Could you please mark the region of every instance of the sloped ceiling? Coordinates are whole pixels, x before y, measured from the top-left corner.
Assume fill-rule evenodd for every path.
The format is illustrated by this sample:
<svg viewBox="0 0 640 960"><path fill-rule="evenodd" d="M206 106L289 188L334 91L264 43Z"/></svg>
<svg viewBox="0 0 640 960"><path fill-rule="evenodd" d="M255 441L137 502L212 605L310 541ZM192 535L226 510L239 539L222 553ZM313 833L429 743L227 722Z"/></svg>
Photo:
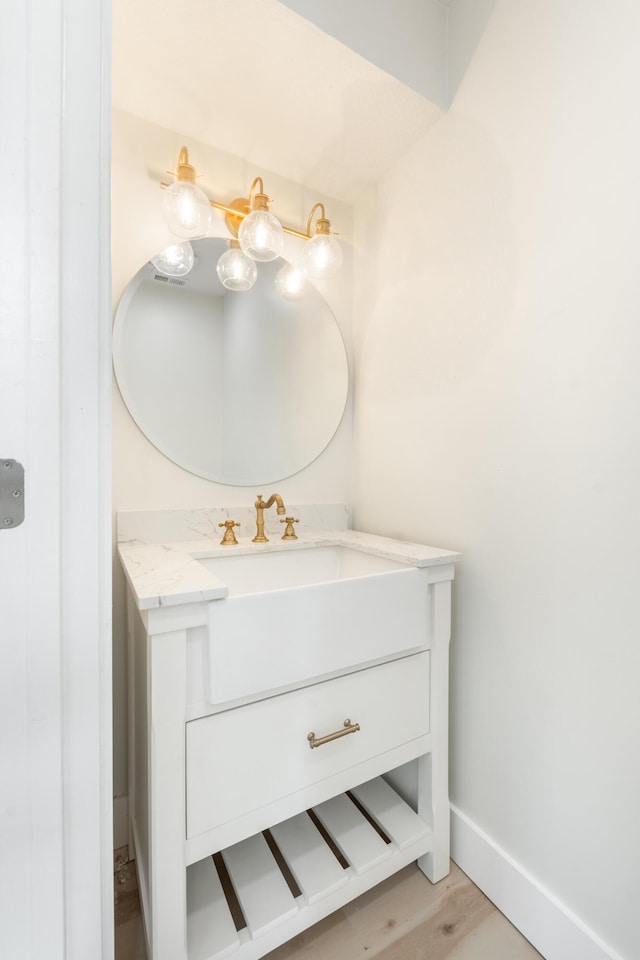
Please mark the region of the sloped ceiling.
<svg viewBox="0 0 640 960"><path fill-rule="evenodd" d="M396 77L427 99L442 107L446 106L448 97L448 6L441 0L338 0L279 0L284 4L382 69Z"/></svg>
<svg viewBox="0 0 640 960"><path fill-rule="evenodd" d="M272 171L321 192L351 202L360 187L375 183L440 115L438 107L275 0L114 0L113 73L113 106L243 158L262 171Z"/></svg>

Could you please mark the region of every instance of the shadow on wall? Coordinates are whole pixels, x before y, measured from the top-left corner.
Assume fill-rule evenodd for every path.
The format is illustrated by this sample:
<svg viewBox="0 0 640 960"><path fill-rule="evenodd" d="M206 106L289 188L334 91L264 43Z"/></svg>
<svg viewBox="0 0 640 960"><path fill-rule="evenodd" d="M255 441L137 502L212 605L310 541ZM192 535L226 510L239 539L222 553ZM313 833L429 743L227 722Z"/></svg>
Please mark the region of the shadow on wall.
<svg viewBox="0 0 640 960"><path fill-rule="evenodd" d="M513 309L516 250L512 210L512 185L508 169L494 140L476 123L449 115L444 130L437 124L402 161L381 189L378 262L390 265L378 283L359 366L361 399L373 403L409 402L446 393L475 376L503 334Z"/></svg>
<svg viewBox="0 0 640 960"><path fill-rule="evenodd" d="M318 138L315 158L306 172L308 182L314 182L330 171L334 183L342 188L337 193L356 203L362 187L372 187L391 170L442 115L440 108L383 71L379 71L373 81L355 80L344 89L340 102L339 116L334 117L334 134ZM372 131L372 120L375 120L376 132Z"/></svg>

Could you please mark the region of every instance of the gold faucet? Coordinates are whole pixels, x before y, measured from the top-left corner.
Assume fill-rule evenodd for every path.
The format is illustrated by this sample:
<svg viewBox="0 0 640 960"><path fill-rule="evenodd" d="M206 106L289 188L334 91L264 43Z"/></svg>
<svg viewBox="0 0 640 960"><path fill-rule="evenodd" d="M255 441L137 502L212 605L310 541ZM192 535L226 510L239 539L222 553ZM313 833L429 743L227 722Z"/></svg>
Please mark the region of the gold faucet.
<svg viewBox="0 0 640 960"><path fill-rule="evenodd" d="M233 527L239 527L241 524L232 520L225 520L227 521L217 523L220 528L225 527L225 533L220 543L225 546L238 544Z"/></svg>
<svg viewBox="0 0 640 960"><path fill-rule="evenodd" d="M280 495L276 493L270 496L268 501L264 502L262 495L258 495L255 505L257 516L256 520L257 524L257 532L252 542L261 543L268 542L268 538L264 535L264 510L270 508L274 502L277 503L277 513L281 515L285 514L286 510L282 499Z"/></svg>
<svg viewBox="0 0 640 960"><path fill-rule="evenodd" d="M286 524L285 530L281 540L297 540L298 538L295 532L293 525L295 523L300 523L299 519L291 517L287 517L283 520L279 520L281 524Z"/></svg>

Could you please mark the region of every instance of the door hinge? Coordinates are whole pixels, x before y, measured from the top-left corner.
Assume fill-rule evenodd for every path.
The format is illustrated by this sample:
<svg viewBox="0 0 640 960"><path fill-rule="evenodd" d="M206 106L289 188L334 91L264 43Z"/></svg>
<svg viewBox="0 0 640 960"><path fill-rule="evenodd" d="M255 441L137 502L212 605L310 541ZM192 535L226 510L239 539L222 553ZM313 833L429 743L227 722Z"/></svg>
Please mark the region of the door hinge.
<svg viewBox="0 0 640 960"><path fill-rule="evenodd" d="M0 458L0 530L11 529L23 523L25 510L24 499L24 466L16 460Z"/></svg>

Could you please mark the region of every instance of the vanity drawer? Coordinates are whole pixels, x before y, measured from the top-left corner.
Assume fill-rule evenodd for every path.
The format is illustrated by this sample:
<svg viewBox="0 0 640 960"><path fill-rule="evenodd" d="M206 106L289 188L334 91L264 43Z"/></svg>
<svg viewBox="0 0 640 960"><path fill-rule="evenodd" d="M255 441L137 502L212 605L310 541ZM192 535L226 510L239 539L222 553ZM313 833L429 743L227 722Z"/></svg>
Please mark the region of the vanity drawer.
<svg viewBox="0 0 640 960"><path fill-rule="evenodd" d="M426 734L429 730L429 652L425 652L190 722L186 726L186 766L187 838L196 836L346 770ZM361 729L311 749L307 736L312 731L318 739L343 729L346 718ZM356 768L352 786L359 782Z"/></svg>

